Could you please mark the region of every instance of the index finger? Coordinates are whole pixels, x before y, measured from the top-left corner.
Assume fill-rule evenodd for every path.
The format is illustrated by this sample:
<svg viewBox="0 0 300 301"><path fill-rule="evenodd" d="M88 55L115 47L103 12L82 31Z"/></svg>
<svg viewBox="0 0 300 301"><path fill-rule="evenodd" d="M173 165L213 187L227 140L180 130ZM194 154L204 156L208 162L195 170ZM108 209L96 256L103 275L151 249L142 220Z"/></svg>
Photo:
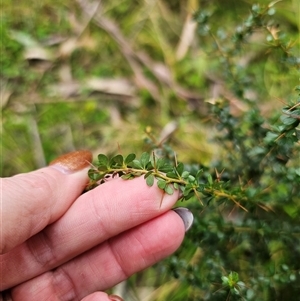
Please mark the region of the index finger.
<svg viewBox="0 0 300 301"><path fill-rule="evenodd" d="M87 167L92 158L92 154L88 151L78 151L65 154L54 161L54 165L37 170L32 172L20 174L15 176L1 179L2 196L1 201L1 231L0 254L4 254L16 246L20 244L59 218L69 208L72 203L82 192L88 180L87 171Z"/></svg>
<svg viewBox="0 0 300 301"><path fill-rule="evenodd" d="M179 195L178 189L171 195L166 194L156 186L148 187L143 178L138 178L131 180L125 180L118 178L104 184L89 192L84 194L77 199L66 213L57 221L18 247L3 256L2 268L7 278L3 280L3 288L9 288L56 267L66 262L92 248L108 239L117 235L120 233L144 223L162 214L171 209L178 199ZM18 266L17 270L12 267Z"/></svg>

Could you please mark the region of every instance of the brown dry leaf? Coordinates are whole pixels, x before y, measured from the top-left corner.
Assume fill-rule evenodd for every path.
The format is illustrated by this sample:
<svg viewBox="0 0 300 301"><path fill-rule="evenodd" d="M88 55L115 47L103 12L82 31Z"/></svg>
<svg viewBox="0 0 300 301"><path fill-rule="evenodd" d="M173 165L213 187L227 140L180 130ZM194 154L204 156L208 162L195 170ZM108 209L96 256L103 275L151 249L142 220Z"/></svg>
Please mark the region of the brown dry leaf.
<svg viewBox="0 0 300 301"><path fill-rule="evenodd" d="M157 85L143 74L143 66L146 66L161 83L166 85L177 93L179 97L188 100L201 100L202 97L182 87L178 83L174 83L171 72L168 67L159 62L154 61L145 53L141 51L136 51L127 40L116 23L101 14L101 10L99 8L95 13L95 8L100 3L91 1L77 0L78 3L87 16L89 20L93 19L97 26L98 26L107 32L115 41L119 46L119 48L128 62L133 71L135 76L134 81L139 88L147 89L154 99L158 101L160 100L160 93Z"/></svg>
<svg viewBox="0 0 300 301"><path fill-rule="evenodd" d="M279 27L277 26L267 26L267 29L272 36L275 41L278 40L278 34L280 31Z"/></svg>
<svg viewBox="0 0 300 301"><path fill-rule="evenodd" d="M24 56L25 59L28 60L36 60L51 61L55 58L54 57L51 52L47 49L41 46L32 46L34 47L29 47L25 49Z"/></svg>
<svg viewBox="0 0 300 301"><path fill-rule="evenodd" d="M61 81L61 82L68 83L72 82L73 80L72 72L71 67L68 63L65 63L60 66L58 74Z"/></svg>
<svg viewBox="0 0 300 301"><path fill-rule="evenodd" d="M180 60L184 58L188 50L194 39L197 26L197 22L193 20L192 14L189 13L186 18L186 20L180 37L180 41L177 47L176 54L176 60Z"/></svg>
<svg viewBox="0 0 300 301"><path fill-rule="evenodd" d="M58 73L60 81L56 84L53 85L49 87L49 92L51 96L57 96L65 98L68 98L72 96L79 95L81 88L81 84L74 80L72 74L71 67L69 64L65 63L60 66Z"/></svg>
<svg viewBox="0 0 300 301"><path fill-rule="evenodd" d="M151 70L152 70L153 74L159 79L163 82L164 82L169 85L171 85L173 81L172 76L172 74L169 68L165 65L161 63L154 63Z"/></svg>
<svg viewBox="0 0 300 301"><path fill-rule="evenodd" d="M50 96L68 98L72 96L78 95L80 92L81 85L77 82L75 81L71 81L69 82L63 82L53 85L49 87L49 92Z"/></svg>
<svg viewBox="0 0 300 301"><path fill-rule="evenodd" d="M54 57L50 50L44 47L30 35L21 31L17 31L11 30L9 33L11 38L19 43L24 46L24 58L27 60L41 60L52 61Z"/></svg>
<svg viewBox="0 0 300 301"><path fill-rule="evenodd" d="M68 20L73 32L76 36L80 36L85 28L86 25L82 22L78 20L77 16L73 13L69 13Z"/></svg>
<svg viewBox="0 0 300 301"><path fill-rule="evenodd" d="M135 93L135 89L131 82L130 81L123 78L109 78L111 79L105 78L91 78L85 81L85 87L94 91L96 91L111 94L115 94L134 97Z"/></svg>
<svg viewBox="0 0 300 301"><path fill-rule="evenodd" d="M48 36L43 40L42 45L46 47L58 45L65 41L67 38L68 37L58 34L53 34Z"/></svg>
<svg viewBox="0 0 300 301"><path fill-rule="evenodd" d="M164 142L168 140L174 133L178 128L178 122L174 120L166 124L160 133L158 141L159 141L158 144L160 145Z"/></svg>

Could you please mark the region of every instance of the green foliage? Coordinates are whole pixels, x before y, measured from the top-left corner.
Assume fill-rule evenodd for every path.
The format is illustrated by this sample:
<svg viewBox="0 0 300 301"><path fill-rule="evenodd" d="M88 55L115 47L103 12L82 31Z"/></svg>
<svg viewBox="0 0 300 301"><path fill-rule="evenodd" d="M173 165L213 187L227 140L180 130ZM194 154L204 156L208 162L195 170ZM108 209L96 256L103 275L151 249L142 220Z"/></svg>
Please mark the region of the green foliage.
<svg viewBox="0 0 300 301"><path fill-rule="evenodd" d="M221 54L221 58L213 58L221 63L220 68L224 67L224 80L233 92L247 106L247 110L233 115L230 100L221 98L213 102L211 110L218 132L215 139L225 149L220 158L208 167L212 176L215 168L215 176L208 177L213 193L203 197L203 202L209 205L203 209L193 202L196 219L183 248L188 249L194 247L194 255L189 259L182 259L179 252L176 262L173 257L168 264L169 269L181 282L193 287L192 293L186 295L186 300L281 300L286 299L297 300L300 289L300 267L297 259L300 254L299 202L300 198L299 155L299 109L300 103L299 86L286 103L280 117L268 118L262 115L259 100L251 101L245 96L248 88L260 91L247 80L247 72L237 65L237 59L252 34L258 30L269 30L270 23L269 16L275 14L274 3L264 6L253 4L251 14L232 36L231 45L221 43L211 29L204 26L214 24L202 9L197 16L201 35L210 35L216 47L212 54ZM293 75L300 64L293 43L282 34L273 39L267 37L268 52L280 50L281 65ZM224 270L237 270L224 276ZM218 197L218 202L211 202L211 196Z"/></svg>
<svg viewBox="0 0 300 301"><path fill-rule="evenodd" d="M165 262L164 266L181 284L177 291L182 293L178 299L172 293L172 300L281 300L285 298L297 300L300 289L300 267L297 259L300 254L300 229L298 221L300 216L299 206L300 194L299 144L300 102L299 87L296 86L295 91L285 103L281 113L268 117L261 110L262 101L247 99L247 90L256 91L260 98L268 92L262 83L268 83L268 79L253 83L255 68L247 70L238 62L251 45L250 40L259 31L267 36L262 48L256 47L255 51L266 51L275 63L279 59L277 68L282 72L290 72L292 82L296 84L293 75L297 74L298 60L293 41L277 30L272 19L277 1L269 4L254 4L244 22L231 33L219 30L213 21L215 7L207 7L194 15L198 22L200 36L206 44L213 68L218 68L223 71L224 84L235 96L223 97L210 101L209 115L212 124L217 130L214 139L223 151L219 155L209 166L177 162L170 144L160 144L150 133L146 143L154 150L152 157L144 152L140 159L124 165L121 160L115 168L109 167L103 172L107 174L117 173L124 178L131 179L137 176L144 176L148 185L152 186L156 180L158 187L168 193L173 193L173 188L182 190L182 200L188 200L188 205L195 214L195 224L188 233L181 250ZM235 114L230 98L238 97L239 101L245 105L244 109ZM273 89L272 93L288 94L292 87L291 83L283 88L278 80L278 89ZM154 154L160 154L158 160ZM262 62L257 58L258 65ZM98 173L97 169L91 173Z"/></svg>
<svg viewBox="0 0 300 301"><path fill-rule="evenodd" d="M109 159L103 154L98 154L98 161L95 166L95 168L90 169L88 173L91 180L88 186L88 190L95 187L99 184L104 183L106 178L110 176L114 177L117 175L125 179L131 179L143 175L148 186L153 186L155 179L157 180L157 186L166 193L172 195L175 189L180 189L182 193L181 200L187 200L194 195L198 195L197 189L199 189L200 185L195 177L192 176L188 171L184 171L182 162L176 165L169 164L168 160L163 158L157 158L153 152L152 158L148 153L144 152L138 161L135 154L130 154L124 159L122 155L117 155Z"/></svg>

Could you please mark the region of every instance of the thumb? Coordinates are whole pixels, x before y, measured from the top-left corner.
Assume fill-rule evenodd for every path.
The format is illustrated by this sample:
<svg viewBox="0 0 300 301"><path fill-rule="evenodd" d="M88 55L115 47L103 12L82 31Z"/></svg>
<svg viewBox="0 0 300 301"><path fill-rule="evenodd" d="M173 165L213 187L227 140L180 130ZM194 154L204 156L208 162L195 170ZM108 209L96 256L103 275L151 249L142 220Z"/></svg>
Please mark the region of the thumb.
<svg viewBox="0 0 300 301"><path fill-rule="evenodd" d="M4 254L27 239L40 231L49 224L54 222L64 214L70 206L82 192L88 180L87 169L92 159L92 154L88 151L76 151L64 155L51 162L49 166L35 171L1 179L2 192L1 209L1 225L0 254Z"/></svg>

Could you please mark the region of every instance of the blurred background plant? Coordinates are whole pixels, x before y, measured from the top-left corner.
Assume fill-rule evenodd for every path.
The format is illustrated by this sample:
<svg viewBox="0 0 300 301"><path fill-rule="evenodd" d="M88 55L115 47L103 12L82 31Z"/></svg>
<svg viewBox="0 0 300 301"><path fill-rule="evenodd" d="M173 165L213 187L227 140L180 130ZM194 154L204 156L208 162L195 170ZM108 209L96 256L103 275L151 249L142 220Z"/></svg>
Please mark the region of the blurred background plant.
<svg viewBox="0 0 300 301"><path fill-rule="evenodd" d="M171 160L175 153L191 174L203 169L203 181L211 182L212 191L202 195L203 206L194 198L181 205L190 207L195 216L195 222L178 252L158 265L134 276L112 290L129 300L297 300L300 292L300 164L299 151L300 91L299 78L300 56L299 27L300 4L297 0L273 1L193 0L119 1L65 0L17 1L1 0L1 78L2 144L1 175L7 176L41 167L58 155L76 149L90 149L95 154L140 153L154 149Z"/></svg>

